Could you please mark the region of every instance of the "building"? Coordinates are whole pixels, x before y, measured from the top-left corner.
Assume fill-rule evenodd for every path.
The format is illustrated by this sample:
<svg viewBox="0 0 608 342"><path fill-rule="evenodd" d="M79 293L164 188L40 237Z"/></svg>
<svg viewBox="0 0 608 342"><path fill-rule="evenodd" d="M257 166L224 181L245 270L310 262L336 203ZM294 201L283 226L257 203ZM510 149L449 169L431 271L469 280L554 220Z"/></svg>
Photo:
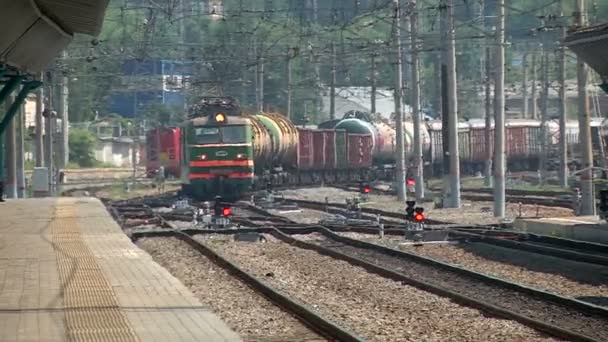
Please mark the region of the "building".
<svg viewBox="0 0 608 342"><path fill-rule="evenodd" d="M353 111L358 111L371 113L371 87L341 87L336 89L335 108L336 118L341 118L346 112ZM392 89L378 88L376 92L376 113L380 114L384 119L390 120L395 110L394 95ZM329 88L324 88L322 95L321 116L322 121L329 118L330 108L330 92ZM411 113L411 107L407 105L403 107L407 118Z"/></svg>
<svg viewBox="0 0 608 342"><path fill-rule="evenodd" d="M123 63L120 79L120 85L115 88L111 94L110 112L127 117L137 117L154 105L163 105L183 111L185 106L186 90L190 74L188 65L180 62L163 60L154 60L146 61L128 60Z"/></svg>

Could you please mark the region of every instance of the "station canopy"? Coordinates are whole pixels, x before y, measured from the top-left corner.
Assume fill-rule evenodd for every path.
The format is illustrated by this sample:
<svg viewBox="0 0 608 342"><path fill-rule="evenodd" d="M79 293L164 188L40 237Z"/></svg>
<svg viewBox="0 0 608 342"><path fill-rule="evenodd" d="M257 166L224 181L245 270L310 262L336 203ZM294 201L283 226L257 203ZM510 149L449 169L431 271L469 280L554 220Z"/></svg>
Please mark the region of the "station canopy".
<svg viewBox="0 0 608 342"><path fill-rule="evenodd" d="M565 40L565 45L573 51L579 57L599 74L603 80L601 86L604 91L608 92L608 23L597 25L578 29L569 33Z"/></svg>
<svg viewBox="0 0 608 342"><path fill-rule="evenodd" d="M98 35L101 30L104 17L109 0L0 0L0 23L2 23L0 30L0 62L25 72L36 73L41 71L72 41L74 34Z"/></svg>

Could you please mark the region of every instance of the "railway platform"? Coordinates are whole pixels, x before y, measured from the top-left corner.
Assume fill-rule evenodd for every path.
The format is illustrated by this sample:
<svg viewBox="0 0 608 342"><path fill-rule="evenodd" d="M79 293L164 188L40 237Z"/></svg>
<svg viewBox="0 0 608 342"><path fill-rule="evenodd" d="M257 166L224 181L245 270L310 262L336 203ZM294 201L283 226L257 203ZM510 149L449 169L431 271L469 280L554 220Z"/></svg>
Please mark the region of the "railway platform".
<svg viewBox="0 0 608 342"><path fill-rule="evenodd" d="M99 200L92 198L48 198L9 201L0 205L0 341L241 341L240 337L207 308L203 306L185 286L133 244L111 217Z"/></svg>
<svg viewBox="0 0 608 342"><path fill-rule="evenodd" d="M597 243L608 244L608 223L600 221L599 216L583 216L579 217L542 218L528 219L517 219L514 223L514 228L521 231L538 234L552 236Z"/></svg>

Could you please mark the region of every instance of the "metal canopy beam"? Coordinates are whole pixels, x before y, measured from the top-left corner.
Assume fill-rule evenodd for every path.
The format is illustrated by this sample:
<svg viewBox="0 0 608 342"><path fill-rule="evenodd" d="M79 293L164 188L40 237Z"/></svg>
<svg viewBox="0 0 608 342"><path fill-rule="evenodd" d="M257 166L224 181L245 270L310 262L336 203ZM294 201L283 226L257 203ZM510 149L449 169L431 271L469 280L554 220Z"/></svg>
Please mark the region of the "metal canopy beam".
<svg viewBox="0 0 608 342"><path fill-rule="evenodd" d="M43 84L39 81L27 81L24 85L17 96L15 100L11 105L8 110L5 114L0 123L0 135L2 135L21 106L27 97L29 93ZM22 76L18 76L13 78L12 78L2 91L3 93L10 84L15 88L14 82L20 83ZM3 99L0 92L0 103L4 101L12 91L6 93Z"/></svg>

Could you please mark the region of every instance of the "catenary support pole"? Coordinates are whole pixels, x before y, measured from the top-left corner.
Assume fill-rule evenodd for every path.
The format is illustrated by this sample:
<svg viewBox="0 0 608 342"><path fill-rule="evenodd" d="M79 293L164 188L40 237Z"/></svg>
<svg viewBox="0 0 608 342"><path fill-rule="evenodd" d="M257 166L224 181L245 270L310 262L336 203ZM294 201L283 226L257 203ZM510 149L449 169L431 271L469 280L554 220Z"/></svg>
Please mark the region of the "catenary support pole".
<svg viewBox="0 0 608 342"><path fill-rule="evenodd" d="M447 50L449 35L447 0L441 0L439 5L441 44L440 73L440 87L442 131L442 151L443 155L442 162L443 194L443 202L444 206L449 206L448 202L451 195L450 177L450 164L449 143L449 96L447 58L448 60L448 48Z"/></svg>
<svg viewBox="0 0 608 342"><path fill-rule="evenodd" d="M376 103L377 81L377 77L376 72L377 74L376 67L377 69L376 60L377 53L374 51L371 55L370 60L371 58L371 68L370 77L371 93L370 97L371 105L371 113L374 114L376 113Z"/></svg>
<svg viewBox="0 0 608 342"><path fill-rule="evenodd" d="M24 123L25 117L24 106L23 104L19 106L19 110L14 120L13 120L16 125L16 131L17 135L16 140L16 152L17 152L16 156L17 196L20 198L26 198L25 169L25 159L24 136Z"/></svg>
<svg viewBox="0 0 608 342"><path fill-rule="evenodd" d="M5 191L6 198L11 198L13 199L18 197L17 190L17 178L16 141L16 131L15 118L9 121L8 125L5 130L5 144L6 168ZM5 109L11 107L15 101L14 96L10 96L5 104Z"/></svg>
<svg viewBox="0 0 608 342"><path fill-rule="evenodd" d="M497 49L495 61L495 68L496 72L495 79L495 149L494 158L495 156L494 179L495 183L494 188L494 216L500 218L505 218L505 171L506 167L505 144L505 93L504 95L505 70L505 0L498 0L497 5L497 24L496 41Z"/></svg>
<svg viewBox="0 0 608 342"><path fill-rule="evenodd" d="M43 107L43 87L39 87L36 92L36 101L35 124L35 163L36 167L42 167L44 164L43 132L43 119L42 115ZM38 80L42 82L42 72L38 76Z"/></svg>
<svg viewBox="0 0 608 342"><path fill-rule="evenodd" d="M450 169L450 195L449 208L460 208L461 203L460 184L460 163L459 154L458 131L457 87L456 64L455 33L455 26L454 5L453 0L447 0L448 10L448 26L449 32L447 52L447 72L448 76L447 80L449 109L449 139Z"/></svg>
<svg viewBox="0 0 608 342"><path fill-rule="evenodd" d="M401 15L400 0L393 0L394 21L393 40L395 56L394 61L395 65L394 78L395 76L394 88L394 97L396 121L396 149L397 155L396 176L395 185L397 189L398 200L402 201L406 200L405 181L405 157L403 123L402 97L403 91L401 47Z"/></svg>
<svg viewBox="0 0 608 342"><path fill-rule="evenodd" d="M59 90L60 92L59 96L60 104L59 113L61 120L60 151L60 157L58 161L58 168L63 169L67 166L69 158L69 97L68 78L65 74L58 78L60 82ZM67 59L67 52L63 51L63 58ZM179 21L183 23L183 20Z"/></svg>
<svg viewBox="0 0 608 342"><path fill-rule="evenodd" d="M491 88L493 76L491 46L491 42L488 35L486 39L485 56L485 122L484 137L486 142L485 147L484 184L487 187L492 187L493 185L492 165L493 153L493 145L491 144L492 138L492 119L494 116L494 112L492 108ZM484 29L488 30L484 14L483 22L484 24ZM485 8L482 12L485 14Z"/></svg>
<svg viewBox="0 0 608 342"><path fill-rule="evenodd" d="M336 119L336 110L335 106L336 94L337 69L336 44L332 39L331 48L331 60L332 58L331 67L330 92L330 120Z"/></svg>
<svg viewBox="0 0 608 342"><path fill-rule="evenodd" d="M562 43L559 48L559 82L560 86L559 91L559 130L560 134L559 147L560 158L559 173L559 185L563 187L568 187L568 166L567 162L568 156L567 152L566 129L566 56L565 47ZM563 23L560 28L562 40L566 37L566 27Z"/></svg>
<svg viewBox="0 0 608 342"><path fill-rule="evenodd" d="M538 119L538 101L537 80L538 82L537 75L537 53L532 51L532 59L531 70L532 74L531 93L531 113L530 118L535 120Z"/></svg>
<svg viewBox="0 0 608 342"><path fill-rule="evenodd" d="M421 129L421 119L420 79L419 66L420 68L419 53L418 30L418 16L416 0L410 0L410 27L411 55L412 63L411 68L412 74L411 78L412 96L412 111L414 130L414 156L416 201L422 201L425 197L424 190L424 167L422 150Z"/></svg>
<svg viewBox="0 0 608 342"><path fill-rule="evenodd" d="M546 182L547 175L546 173L547 169L548 147L548 129L547 131L548 117L549 89L550 88L549 73L549 53L546 48L546 44L543 44L543 48L541 54L541 73L542 71L541 80L542 85L541 102L541 123L540 130L541 144L541 149L539 165L539 170L541 177L541 185Z"/></svg>
<svg viewBox="0 0 608 342"><path fill-rule="evenodd" d="M593 188L593 172L591 168L593 165L593 159L591 139L589 102L587 89L588 75L587 66L579 56L577 62L578 96L579 135L583 161L582 166L585 171L581 172L581 183L582 201L580 215L595 215L595 198ZM584 0L576 0L576 9L574 15L577 27L583 27L586 25L586 12Z"/></svg>
<svg viewBox="0 0 608 342"><path fill-rule="evenodd" d="M523 72L522 81L522 103L521 114L524 119L528 117L528 100L529 102L528 95L528 52L527 48L523 55L522 60L522 74Z"/></svg>
<svg viewBox="0 0 608 342"><path fill-rule="evenodd" d="M294 120L292 110L292 64L293 54L294 48L288 48L286 63L286 79L287 83L286 106L286 111L287 117L293 122Z"/></svg>

